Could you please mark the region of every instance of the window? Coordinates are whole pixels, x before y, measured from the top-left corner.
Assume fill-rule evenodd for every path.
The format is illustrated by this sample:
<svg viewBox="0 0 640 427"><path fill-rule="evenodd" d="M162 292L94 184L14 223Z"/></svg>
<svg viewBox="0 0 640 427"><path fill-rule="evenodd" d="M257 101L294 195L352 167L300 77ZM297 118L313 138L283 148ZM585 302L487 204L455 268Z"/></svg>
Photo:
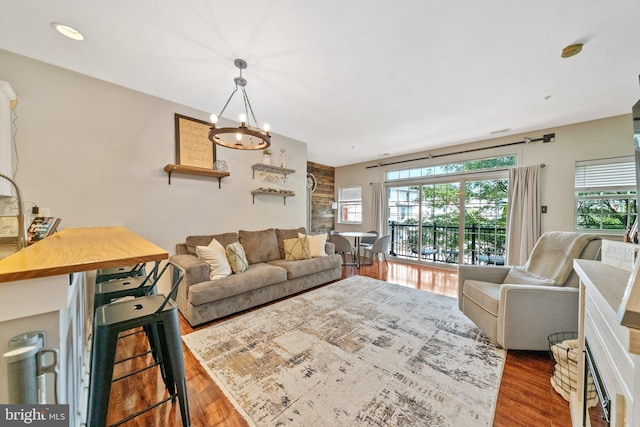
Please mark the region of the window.
<svg viewBox="0 0 640 427"><path fill-rule="evenodd" d="M350 186L348 187L340 187L339 190L338 213L338 223L347 224L362 224L362 186Z"/></svg>
<svg viewBox="0 0 640 427"><path fill-rule="evenodd" d="M508 178L508 169L516 165L517 159L515 153L497 156L411 168L386 172L388 228L392 237L391 250L394 256L412 258L420 262L486 264L504 264L506 233Z"/></svg>
<svg viewBox="0 0 640 427"><path fill-rule="evenodd" d="M477 159L468 161L416 168L391 171L386 172L386 181L393 181L410 179L424 177L429 177L464 173L472 171L475 172L492 170L512 167L516 165L516 155L505 155L496 157Z"/></svg>
<svg viewBox="0 0 640 427"><path fill-rule="evenodd" d="M635 161L633 156L575 162L575 198L576 202L575 227L576 231L591 231L623 233L635 220L637 215Z"/></svg>

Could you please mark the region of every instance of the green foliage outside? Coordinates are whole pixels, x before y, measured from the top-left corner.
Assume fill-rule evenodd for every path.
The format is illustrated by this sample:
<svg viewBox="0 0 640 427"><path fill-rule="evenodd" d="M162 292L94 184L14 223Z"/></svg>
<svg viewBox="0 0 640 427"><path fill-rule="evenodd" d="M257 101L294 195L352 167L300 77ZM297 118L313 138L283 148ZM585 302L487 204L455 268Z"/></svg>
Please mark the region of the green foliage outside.
<svg viewBox="0 0 640 427"><path fill-rule="evenodd" d="M472 246L481 253L504 253L506 239L505 232L507 211L506 207L508 180L493 180L470 181L465 184L465 248L465 253L471 253ZM449 261L455 261L459 240L458 225L461 219L460 203L460 189L458 183L423 185L421 200L412 200L417 204L422 202L422 248L439 249ZM418 222L416 218L407 218L399 224L406 225L416 225L406 229L406 240L417 253L418 239ZM419 194L420 187L411 187L415 194Z"/></svg>
<svg viewBox="0 0 640 427"><path fill-rule="evenodd" d="M398 204L421 205L422 212L421 228L417 217L409 215L397 215L403 219L396 220L396 240L409 246L413 255L421 251L423 257L434 257L451 262L457 262L457 253L459 241L459 226L462 216L465 222L465 233L464 238L465 256L470 257L473 249L475 254L504 254L506 241L507 195L508 179L484 180L466 181L464 191L464 199L465 213L460 213L460 184L455 182L408 187L403 188L403 194L413 194L412 200L397 200ZM441 177L451 174L492 170L514 166L517 158L513 155L503 156L389 172L387 174L388 180L422 177ZM422 233L422 248L418 249L420 233ZM434 250L438 251L437 255L432 254Z"/></svg>
<svg viewBox="0 0 640 427"><path fill-rule="evenodd" d="M622 191L618 192L603 192L581 193L578 194L577 218L576 222L578 230L626 230L635 220L637 212L637 204L634 191Z"/></svg>

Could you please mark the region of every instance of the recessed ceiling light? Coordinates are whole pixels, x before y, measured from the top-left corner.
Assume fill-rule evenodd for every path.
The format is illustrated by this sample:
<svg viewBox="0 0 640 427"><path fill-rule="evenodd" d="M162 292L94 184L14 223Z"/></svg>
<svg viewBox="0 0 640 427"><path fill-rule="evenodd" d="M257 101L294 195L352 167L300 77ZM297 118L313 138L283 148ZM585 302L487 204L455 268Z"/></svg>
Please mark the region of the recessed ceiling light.
<svg viewBox="0 0 640 427"><path fill-rule="evenodd" d="M504 133L508 132L512 130L511 128L503 128L505 129L495 130L490 132L490 134L497 134Z"/></svg>
<svg viewBox="0 0 640 427"><path fill-rule="evenodd" d="M54 22L50 24L55 30L66 37L76 41L80 41L84 40L84 35L74 28L64 24L58 22Z"/></svg>

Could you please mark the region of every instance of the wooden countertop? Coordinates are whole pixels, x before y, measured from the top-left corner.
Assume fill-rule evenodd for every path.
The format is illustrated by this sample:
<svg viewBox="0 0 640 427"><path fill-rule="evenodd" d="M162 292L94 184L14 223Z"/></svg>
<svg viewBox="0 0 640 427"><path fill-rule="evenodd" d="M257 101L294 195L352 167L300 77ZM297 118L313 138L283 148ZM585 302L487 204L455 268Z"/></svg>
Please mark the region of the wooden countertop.
<svg viewBox="0 0 640 427"><path fill-rule="evenodd" d="M0 261L0 282L7 282L80 272L161 260L168 258L168 252L122 226L111 226L107 227L73 228L65 229L5 258Z"/></svg>

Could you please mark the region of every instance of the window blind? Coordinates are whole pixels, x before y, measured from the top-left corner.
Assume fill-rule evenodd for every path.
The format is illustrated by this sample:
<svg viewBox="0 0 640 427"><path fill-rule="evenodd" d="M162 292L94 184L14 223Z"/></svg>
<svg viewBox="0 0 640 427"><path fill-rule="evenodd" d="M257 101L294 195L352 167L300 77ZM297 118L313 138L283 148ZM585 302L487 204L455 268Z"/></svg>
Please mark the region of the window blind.
<svg viewBox="0 0 640 427"><path fill-rule="evenodd" d="M605 191L628 190L632 190L636 188L636 171L635 160L633 156L584 161L578 161L575 165L575 190L583 192Z"/></svg>
<svg viewBox="0 0 640 427"><path fill-rule="evenodd" d="M339 187L339 201L345 202L350 201L361 201L362 197L362 186L354 186L350 187Z"/></svg>

